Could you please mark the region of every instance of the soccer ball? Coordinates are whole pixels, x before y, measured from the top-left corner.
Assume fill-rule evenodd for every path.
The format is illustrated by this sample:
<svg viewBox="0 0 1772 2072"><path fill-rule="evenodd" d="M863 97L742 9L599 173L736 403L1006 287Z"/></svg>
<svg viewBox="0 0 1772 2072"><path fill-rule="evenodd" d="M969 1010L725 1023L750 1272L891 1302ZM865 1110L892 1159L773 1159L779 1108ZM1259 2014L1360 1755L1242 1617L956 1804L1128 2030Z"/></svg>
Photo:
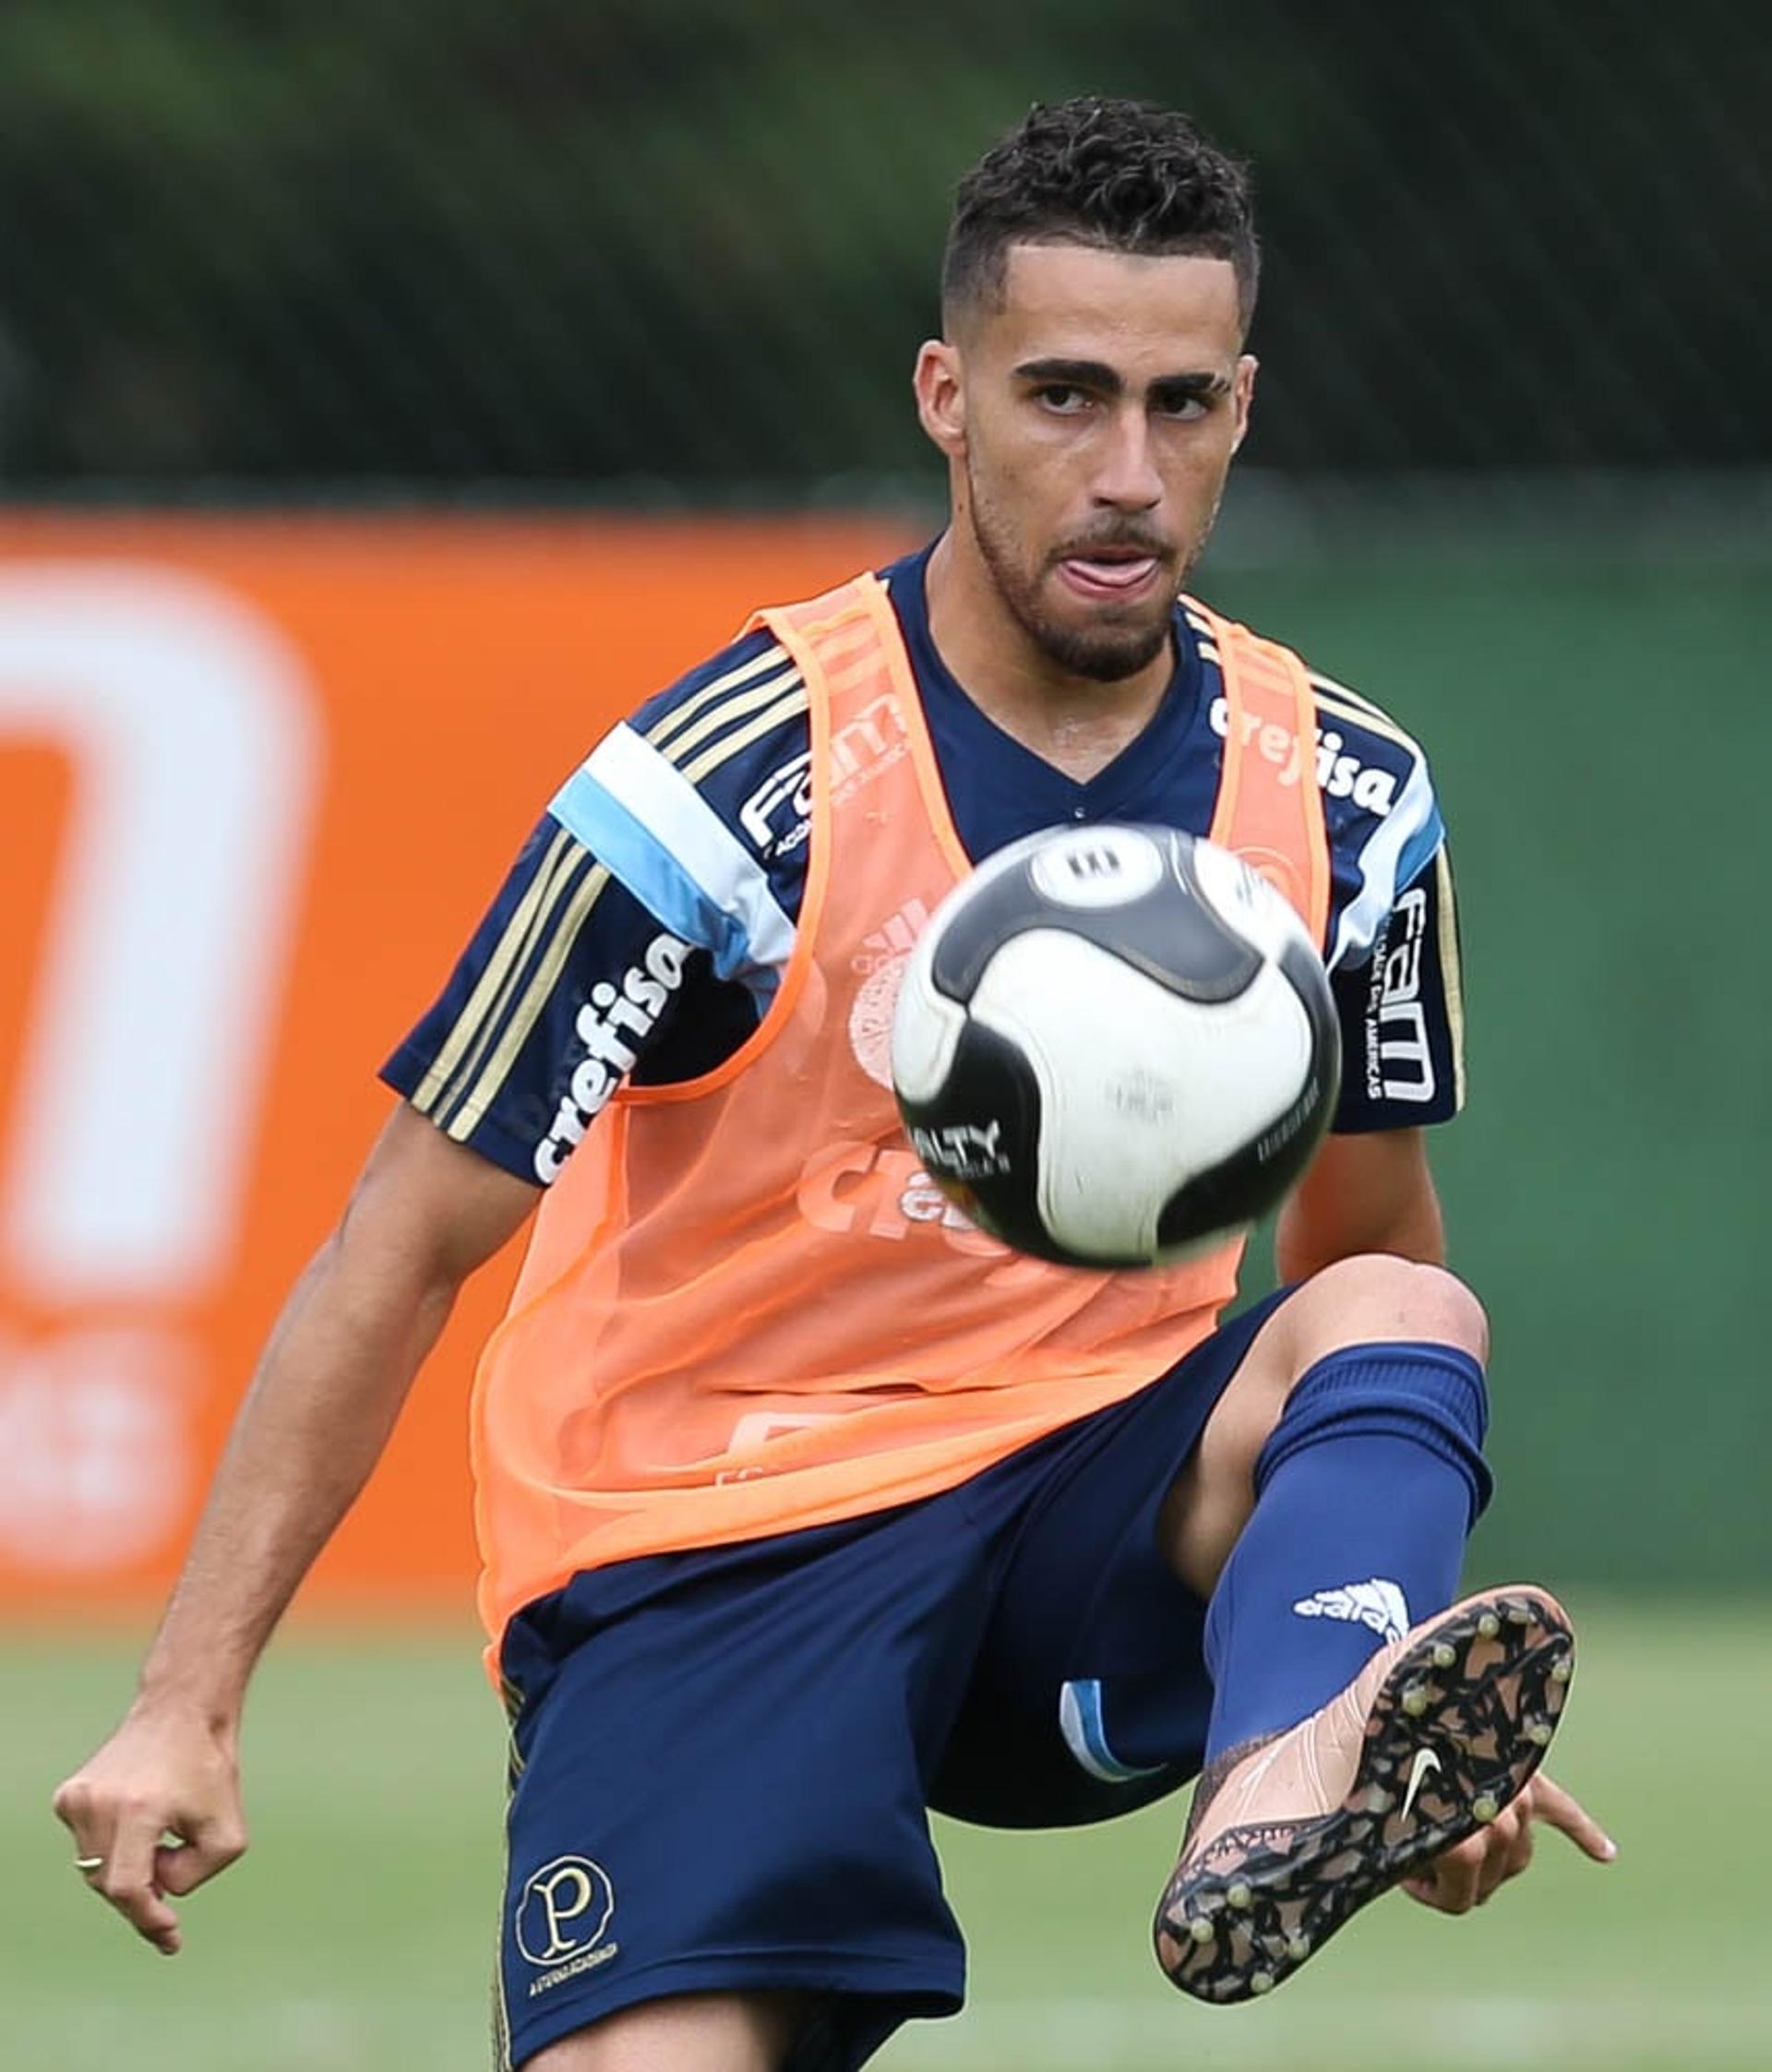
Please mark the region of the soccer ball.
<svg viewBox="0 0 1772 2072"><path fill-rule="evenodd" d="M1093 1268L1145 1266L1186 1256L1251 1223L1280 1199L1305 1167L1332 1110L1339 1078L1339 1030L1323 967L1303 923L1281 894L1229 851L1171 829L1130 824L1047 830L996 853L940 904L906 967L893 1019L893 1084L911 1144L932 1179L981 1227L1014 1248L1057 1263Z"/></svg>

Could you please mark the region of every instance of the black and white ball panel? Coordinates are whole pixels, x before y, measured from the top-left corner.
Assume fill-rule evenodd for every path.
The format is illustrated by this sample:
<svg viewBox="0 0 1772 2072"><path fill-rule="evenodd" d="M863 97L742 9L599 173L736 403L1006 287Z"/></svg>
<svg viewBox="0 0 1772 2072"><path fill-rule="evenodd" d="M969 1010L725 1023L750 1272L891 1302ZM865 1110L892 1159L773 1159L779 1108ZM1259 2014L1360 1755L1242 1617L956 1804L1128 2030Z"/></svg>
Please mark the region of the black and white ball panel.
<svg viewBox="0 0 1772 2072"><path fill-rule="evenodd" d="M1301 921L1282 896L1230 854L1170 829L1115 827L1049 830L993 856L938 912L906 970L894 1027L893 1076L911 1140L928 1170L1000 1238L1041 1257L1095 1266L1145 1264L1204 1246L1264 1212L1302 1170L1327 1119L1338 1079L1338 1029L1322 965Z"/></svg>
<svg viewBox="0 0 1772 2072"><path fill-rule="evenodd" d="M977 1019L963 1019L935 1101L921 1108L900 1096L910 1143L926 1169L987 1228L1015 1247L1048 1258L1060 1258L1039 1219L1037 1198L1026 1177L1039 1170L1042 1115L1042 1088L1035 1064L1019 1047Z"/></svg>
<svg viewBox="0 0 1772 2072"><path fill-rule="evenodd" d="M1071 1250L1098 1260L1148 1260L1159 1249L1159 1223L1176 1182L1178 1144L1195 1173L1221 1166L1277 1122L1289 1101L1275 1105L1274 1088L1294 1089L1308 1073L1312 1038L1303 1008L1275 965L1259 962L1237 995L1206 1002L1153 988L1147 976L1115 950L1068 932L1029 930L1010 940L989 963L970 1000L971 1020L1000 1036L1028 1061L1048 1121L1038 1163L1037 1210L1041 1223ZM1061 1020L1043 1011L1042 994L1049 989L1066 1002Z"/></svg>
<svg viewBox="0 0 1772 2072"><path fill-rule="evenodd" d="M974 893L940 935L930 968L934 985L952 1000L970 1001L987 961L1008 938L1070 913L1093 939L1167 988L1196 1000L1231 999L1250 982L1261 962L1261 950L1220 916L1237 896L1231 888L1210 889L1198 880L1185 840L1167 832L1108 828L1036 836L1000 853L988 863ZM1176 882L1195 895L1184 903L1174 899Z"/></svg>

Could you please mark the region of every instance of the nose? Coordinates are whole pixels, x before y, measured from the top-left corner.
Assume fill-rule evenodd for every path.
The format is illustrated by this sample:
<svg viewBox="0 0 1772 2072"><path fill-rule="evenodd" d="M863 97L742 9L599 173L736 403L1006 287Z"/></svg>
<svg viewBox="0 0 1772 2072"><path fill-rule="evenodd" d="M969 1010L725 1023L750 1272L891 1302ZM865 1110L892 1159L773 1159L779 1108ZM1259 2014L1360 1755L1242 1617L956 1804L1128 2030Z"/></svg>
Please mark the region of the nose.
<svg viewBox="0 0 1772 2072"><path fill-rule="evenodd" d="M1120 409L1114 415L1092 489L1097 502L1123 511L1149 511L1163 498L1163 482L1155 466L1148 420L1143 407L1132 406Z"/></svg>

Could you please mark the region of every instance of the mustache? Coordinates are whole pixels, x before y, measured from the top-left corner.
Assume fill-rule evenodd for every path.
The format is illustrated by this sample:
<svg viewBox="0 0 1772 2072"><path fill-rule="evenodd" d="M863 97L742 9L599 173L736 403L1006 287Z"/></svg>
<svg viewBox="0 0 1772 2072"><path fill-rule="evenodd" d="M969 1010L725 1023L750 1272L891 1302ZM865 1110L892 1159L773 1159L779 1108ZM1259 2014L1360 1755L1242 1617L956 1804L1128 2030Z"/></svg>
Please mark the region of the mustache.
<svg viewBox="0 0 1772 2072"><path fill-rule="evenodd" d="M1119 527L1113 530L1085 535L1066 543L1049 557L1052 566L1072 558L1090 558L1106 550L1124 554L1129 558L1148 557L1162 562L1173 561L1177 551L1175 543L1141 530Z"/></svg>

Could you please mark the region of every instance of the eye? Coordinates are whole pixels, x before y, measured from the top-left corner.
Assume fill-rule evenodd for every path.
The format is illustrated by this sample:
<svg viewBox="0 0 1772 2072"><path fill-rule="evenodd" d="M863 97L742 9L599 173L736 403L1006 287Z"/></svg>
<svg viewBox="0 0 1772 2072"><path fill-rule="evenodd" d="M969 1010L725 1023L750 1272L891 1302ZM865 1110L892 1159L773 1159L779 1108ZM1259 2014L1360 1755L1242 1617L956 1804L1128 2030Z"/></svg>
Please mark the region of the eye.
<svg viewBox="0 0 1772 2072"><path fill-rule="evenodd" d="M1080 414L1089 407L1091 400L1086 391L1072 384L1046 384L1035 391L1036 398L1042 407L1054 414L1069 416Z"/></svg>
<svg viewBox="0 0 1772 2072"><path fill-rule="evenodd" d="M1210 399L1196 389L1158 394L1155 399L1155 407L1157 414L1174 421L1190 422L1204 417L1212 407Z"/></svg>

